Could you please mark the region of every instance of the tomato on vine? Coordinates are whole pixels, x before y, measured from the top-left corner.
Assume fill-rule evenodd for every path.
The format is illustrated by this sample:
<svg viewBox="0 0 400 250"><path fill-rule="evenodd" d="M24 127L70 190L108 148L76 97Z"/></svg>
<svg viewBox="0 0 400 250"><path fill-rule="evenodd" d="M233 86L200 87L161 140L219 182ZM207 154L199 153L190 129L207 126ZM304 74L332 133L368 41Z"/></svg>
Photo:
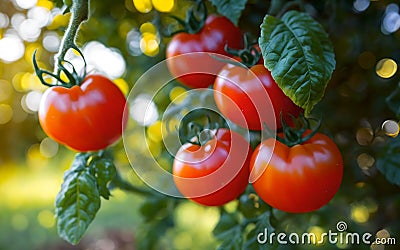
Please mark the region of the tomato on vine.
<svg viewBox="0 0 400 250"><path fill-rule="evenodd" d="M270 71L264 66L260 56L259 47L248 44L247 38L245 35L245 49L239 50L227 49L228 53L239 56L242 65L234 61L225 65L221 70L215 80L214 87L214 98L217 106L223 115L236 124L242 127L252 130L261 130L265 124L272 129L278 129L282 127L280 115L283 116L284 121L290 121L290 115L297 117L303 112L303 109L294 104L292 100L287 96L283 92L273 79Z"/></svg>
<svg viewBox="0 0 400 250"><path fill-rule="evenodd" d="M255 180L252 184L256 192L260 198L273 207L286 212L297 213L309 212L319 209L330 201L338 190L341 184L343 173L343 160L340 151L334 142L327 136L323 134L308 130L302 130L295 132L290 127L284 138L295 137L295 140L291 139L284 143L280 137L266 139L255 149L251 159L250 166L251 175Z"/></svg>
<svg viewBox="0 0 400 250"><path fill-rule="evenodd" d="M39 121L45 133L54 140L74 150L83 152L100 150L109 146L118 140L121 136L127 120L126 109L125 110L126 101L125 97L121 91L111 80L104 76L96 74L88 75L82 79L76 75L76 72L66 74L70 82L64 82L57 76L51 73L39 69L34 58L35 70L43 83L50 86L43 94L39 107L38 113ZM50 85L45 82L43 78L43 74L51 75L57 79L63 85ZM67 70L62 66L63 72Z"/></svg>
<svg viewBox="0 0 400 250"><path fill-rule="evenodd" d="M250 146L246 139L236 132L223 128L221 128L216 131L207 131L210 133L216 133L208 141L202 144L195 144L189 142L181 146L176 155L174 160L172 172L176 186L182 195L193 201L206 206L220 206L229 202L237 198L246 188L248 184L249 170L249 163L252 151Z"/></svg>
<svg viewBox="0 0 400 250"><path fill-rule="evenodd" d="M205 88L214 83L217 71L222 68L223 64L211 57L209 53L214 53L229 56L223 48L226 44L233 48L240 48L241 44L241 31L225 16L208 15L203 0L197 7L197 12L201 12L201 20L197 20L193 9L189 10L186 22L177 18L174 18L185 28L174 33L173 37L167 47L166 54L168 68L173 76L184 85L193 88ZM208 53L197 53L199 52L210 52Z"/></svg>

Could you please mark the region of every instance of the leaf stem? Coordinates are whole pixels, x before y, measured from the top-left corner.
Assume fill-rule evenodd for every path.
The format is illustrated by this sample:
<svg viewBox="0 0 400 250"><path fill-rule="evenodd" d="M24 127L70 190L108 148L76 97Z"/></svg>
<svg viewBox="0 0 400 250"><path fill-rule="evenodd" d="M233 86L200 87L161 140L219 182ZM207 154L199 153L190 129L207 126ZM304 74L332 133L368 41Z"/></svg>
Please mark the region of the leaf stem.
<svg viewBox="0 0 400 250"><path fill-rule="evenodd" d="M71 11L71 17L66 31L61 42L60 48L58 52L55 56L55 61L54 74L58 75L61 70L59 66L63 60L68 50L72 48L77 48L76 44L76 40L77 34L82 23L88 20L89 16L89 0L73 0Z"/></svg>

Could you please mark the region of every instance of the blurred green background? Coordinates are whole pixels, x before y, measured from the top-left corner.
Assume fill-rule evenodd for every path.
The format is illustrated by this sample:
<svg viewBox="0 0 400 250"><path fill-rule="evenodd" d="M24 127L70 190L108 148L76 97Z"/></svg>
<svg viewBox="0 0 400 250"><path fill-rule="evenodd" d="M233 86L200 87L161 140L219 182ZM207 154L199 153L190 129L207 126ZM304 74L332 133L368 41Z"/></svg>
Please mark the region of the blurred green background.
<svg viewBox="0 0 400 250"><path fill-rule="evenodd" d="M0 5L0 249L135 249L138 239L149 234L138 211L145 198L114 190L110 201L103 201L101 210L80 244L74 248L61 240L56 233L53 204L61 183L63 173L72 162L73 153L46 136L41 129L36 114L42 93L45 89L34 75L31 59L34 51L38 49L38 59L42 68L53 69L53 59L69 19L69 14L63 14L62 1L36 0L1 0ZM337 66L324 98L314 111L315 115L323 117L322 131L333 137L343 153L345 164L345 178L341 189L330 204L317 212L304 215L277 214L280 219L276 231L301 232L324 232L334 228L338 221L346 221L351 231L374 233L384 229L400 242L400 189L386 180L376 168L376 158L388 137L379 132L383 122L388 119L399 120L387 106L385 99L398 88L399 80L397 65L400 59L400 24L399 5L394 1L345 0L339 1L303 1L304 9L322 23L332 39L336 54ZM108 75L126 94L133 85L138 77L150 67L165 58L165 49L168 39L161 36L160 29L171 21L168 14L183 16L191 1L157 0L129 0L97 1L91 0L91 19L83 25L78 40L90 69ZM214 249L216 244L211 232L219 217L217 208L205 208L185 201L174 211L175 227L169 229L161 241L162 249ZM269 1L249 0L239 24L241 28L257 37L262 19L267 11ZM121 145L117 145L116 162L118 168L128 180L135 182L139 181L131 169ZM155 154L168 165L170 158L163 156L159 140L155 139L151 145ZM168 102L184 90L175 88L159 102ZM83 63L71 52L68 57L76 66ZM349 248L349 246L334 246L338 248ZM380 245L371 249L382 249Z"/></svg>

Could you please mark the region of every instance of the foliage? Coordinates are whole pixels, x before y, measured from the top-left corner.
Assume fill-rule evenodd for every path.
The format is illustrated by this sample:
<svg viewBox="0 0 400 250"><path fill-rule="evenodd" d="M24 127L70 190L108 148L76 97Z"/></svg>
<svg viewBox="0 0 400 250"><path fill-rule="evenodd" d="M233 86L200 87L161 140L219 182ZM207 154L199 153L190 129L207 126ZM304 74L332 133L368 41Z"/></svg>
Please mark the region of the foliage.
<svg viewBox="0 0 400 250"><path fill-rule="evenodd" d="M381 171L388 181L399 186L400 186L400 158L399 160L400 154L400 143L398 138L394 138L389 140L387 144L382 148L378 159L376 164L379 171Z"/></svg>
<svg viewBox="0 0 400 250"><path fill-rule="evenodd" d="M114 178L116 171L111 158L106 157L103 151L97 154L86 154L82 153L76 155L71 167L64 175L64 181L58 194L55 201L58 232L61 237L73 244L77 244L80 240L93 220L100 207L100 196L108 200L110 195L107 185Z"/></svg>
<svg viewBox="0 0 400 250"><path fill-rule="evenodd" d="M236 25L238 24L241 14L244 9L247 2L247 0L234 1L232 0L225 0L221 1L215 0L211 0L212 4L216 6L218 13L227 17Z"/></svg>
<svg viewBox="0 0 400 250"><path fill-rule="evenodd" d="M290 97L295 104L305 109L306 113L310 113L314 105L322 99L326 87L336 64L334 57L333 48L328 36L324 31L320 24L312 19L309 15L295 11L289 11L283 15L281 19L268 15L265 18L261 26L261 34L259 42L264 59L265 65L272 73L274 79L286 95Z"/></svg>

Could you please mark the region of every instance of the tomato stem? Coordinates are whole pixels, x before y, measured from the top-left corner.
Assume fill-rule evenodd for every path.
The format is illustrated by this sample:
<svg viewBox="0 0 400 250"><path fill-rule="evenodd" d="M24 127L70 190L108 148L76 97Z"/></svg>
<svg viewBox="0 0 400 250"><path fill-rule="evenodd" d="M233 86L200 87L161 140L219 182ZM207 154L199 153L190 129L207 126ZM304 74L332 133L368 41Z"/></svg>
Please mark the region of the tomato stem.
<svg viewBox="0 0 400 250"><path fill-rule="evenodd" d="M40 69L37 63L36 55L37 51L35 50L33 54L33 64L35 72L38 77L43 85L51 87L56 86L62 86L68 88L70 88L81 83L86 74L86 62L81 51L77 48L75 48L81 55L85 63L84 68L84 72L83 76L80 76L71 62L64 60L60 61L60 65L58 65L59 70L58 73L50 72L46 70ZM49 76L58 81L54 84L48 83L44 78L44 76ZM64 81L61 76L62 73L64 73L68 80L69 81ZM71 68L71 70L67 69L63 64L68 64Z"/></svg>
<svg viewBox="0 0 400 250"><path fill-rule="evenodd" d="M73 0L71 10L71 16L70 21L62 39L59 51L55 56L55 63L54 74L58 76L61 71L60 66L64 60L65 56L69 49L73 48L80 52L76 45L76 40L77 34L82 23L88 20L89 16L89 0Z"/></svg>
<svg viewBox="0 0 400 250"><path fill-rule="evenodd" d="M212 121L211 117L212 113L208 110L199 109L191 112L183 118L179 127L179 138L182 144L188 143L201 146L205 144L209 141L213 139L215 135L219 128L226 127L225 121L222 117L218 116L220 118L216 121ZM206 118L206 121L203 120Z"/></svg>
<svg viewBox="0 0 400 250"><path fill-rule="evenodd" d="M250 35L246 32L243 36L243 42L244 46L243 49L235 49L231 48L226 44L224 49L230 55L239 57L241 59L241 63L240 66L250 68L258 63L259 60L261 56L261 53L253 46L257 43L255 42L250 42ZM230 62L232 61L227 61L227 62L232 64L237 65L237 64Z"/></svg>
<svg viewBox="0 0 400 250"><path fill-rule="evenodd" d="M36 73L42 84L49 87L56 86L61 86L69 88L73 86L78 85L81 83L87 72L86 71L87 64L83 54L77 46L75 42L77 34L81 24L87 20L88 20L89 6L89 0L73 0L71 11L71 18L69 24L61 42L60 48L58 52L55 56L55 64L54 69L52 73L46 70L40 69L37 63L36 56L36 51L34 52L33 57L33 65ZM77 51L82 58L84 62L84 69L83 76L80 76L70 61L65 60L65 54L71 49ZM58 80L56 84L48 83L44 78L44 76L48 76L54 78L52 79ZM68 81L63 80L61 76L63 74L67 77ZM70 70L66 68L66 64L72 69Z"/></svg>
<svg viewBox="0 0 400 250"><path fill-rule="evenodd" d="M168 16L177 21L180 26L182 26L182 28L175 31L170 31L168 27L167 30L164 34L165 36L170 37L179 33L183 33L183 32L191 34L195 34L197 33L203 28L206 21L208 15L208 11L204 0L197 0L196 2L196 6L193 6L187 11L185 20L173 15Z"/></svg>
<svg viewBox="0 0 400 250"><path fill-rule="evenodd" d="M316 119L317 121L317 125L315 128L311 129L310 121L302 114L297 118L290 114L289 115L294 123L294 127L289 126L284 120L281 112L280 116L283 132L283 137L276 136L276 139L282 143L290 147L296 145L301 144L307 141L312 138L319 129L321 125L321 121ZM308 129L312 131L305 136L304 134Z"/></svg>

